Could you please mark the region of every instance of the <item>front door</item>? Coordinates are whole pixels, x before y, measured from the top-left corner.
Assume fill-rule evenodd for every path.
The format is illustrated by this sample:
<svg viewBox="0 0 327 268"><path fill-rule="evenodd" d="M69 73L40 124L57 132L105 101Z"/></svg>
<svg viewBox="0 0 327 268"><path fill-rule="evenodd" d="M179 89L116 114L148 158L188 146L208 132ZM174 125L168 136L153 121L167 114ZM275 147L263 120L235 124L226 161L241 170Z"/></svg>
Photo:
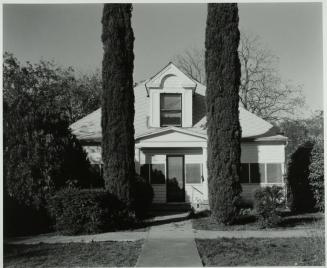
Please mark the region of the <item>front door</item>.
<svg viewBox="0 0 327 268"><path fill-rule="evenodd" d="M185 196L184 175L184 156L167 156L167 202L184 202L185 200Z"/></svg>

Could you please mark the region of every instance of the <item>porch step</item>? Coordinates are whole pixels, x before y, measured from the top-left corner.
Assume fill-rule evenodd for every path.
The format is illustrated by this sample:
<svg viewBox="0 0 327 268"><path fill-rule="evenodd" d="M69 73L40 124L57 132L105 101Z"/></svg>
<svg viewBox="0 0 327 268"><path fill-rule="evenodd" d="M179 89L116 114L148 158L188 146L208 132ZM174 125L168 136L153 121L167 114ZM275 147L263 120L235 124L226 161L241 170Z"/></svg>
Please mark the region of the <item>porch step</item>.
<svg viewBox="0 0 327 268"><path fill-rule="evenodd" d="M149 210L154 211L164 211L181 212L187 212L191 210L191 204L189 203L164 203L162 204L152 204L151 209Z"/></svg>

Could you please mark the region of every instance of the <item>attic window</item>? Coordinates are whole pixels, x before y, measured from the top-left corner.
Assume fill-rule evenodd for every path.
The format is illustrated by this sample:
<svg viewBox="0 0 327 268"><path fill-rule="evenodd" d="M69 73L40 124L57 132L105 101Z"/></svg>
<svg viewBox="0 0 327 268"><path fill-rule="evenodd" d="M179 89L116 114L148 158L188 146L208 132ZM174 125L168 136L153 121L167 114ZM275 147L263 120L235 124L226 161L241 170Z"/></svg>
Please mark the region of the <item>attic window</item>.
<svg viewBox="0 0 327 268"><path fill-rule="evenodd" d="M182 124L182 94L172 93L164 93L160 94L160 125L163 126L181 126Z"/></svg>

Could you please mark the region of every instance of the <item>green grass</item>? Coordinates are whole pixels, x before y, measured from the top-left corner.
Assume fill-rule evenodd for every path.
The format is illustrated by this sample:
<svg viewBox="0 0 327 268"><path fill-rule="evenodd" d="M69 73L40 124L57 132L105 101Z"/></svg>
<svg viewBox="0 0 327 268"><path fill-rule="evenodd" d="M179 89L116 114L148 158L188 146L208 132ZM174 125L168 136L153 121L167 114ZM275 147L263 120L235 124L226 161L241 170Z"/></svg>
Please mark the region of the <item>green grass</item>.
<svg viewBox="0 0 327 268"><path fill-rule="evenodd" d="M287 266L304 265L308 266L317 265L321 266L325 264L324 249L324 236L319 237L301 238L246 238L248 239L230 238L214 239L210 240L204 239L197 239L196 242L200 256L205 267L206 266Z"/></svg>
<svg viewBox="0 0 327 268"><path fill-rule="evenodd" d="M238 220L232 225L226 226L222 224L218 224L212 217L205 215L197 218L192 219L192 224L194 229L199 230L227 231L255 230L259 230L260 226L257 224L255 216L253 215L240 216ZM313 228L324 229L324 214L320 213L312 213L308 214L304 214L289 216L284 216L281 223L278 227L273 228L273 230L280 230L294 228Z"/></svg>
<svg viewBox="0 0 327 268"><path fill-rule="evenodd" d="M104 266L135 266L138 257L141 251L142 241L135 242L103 242L81 243L53 244L23 245L4 245L4 267L52 267L57 266L61 267L74 266L95 267Z"/></svg>

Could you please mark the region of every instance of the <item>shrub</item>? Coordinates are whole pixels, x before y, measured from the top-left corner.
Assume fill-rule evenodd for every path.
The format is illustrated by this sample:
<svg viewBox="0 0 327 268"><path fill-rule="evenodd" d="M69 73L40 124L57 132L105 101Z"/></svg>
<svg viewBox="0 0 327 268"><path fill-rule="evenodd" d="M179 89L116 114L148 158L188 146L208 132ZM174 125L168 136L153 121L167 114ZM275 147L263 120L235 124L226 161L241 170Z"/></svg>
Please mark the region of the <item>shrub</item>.
<svg viewBox="0 0 327 268"><path fill-rule="evenodd" d="M62 188L68 180L77 180L79 187L88 188L92 182L89 170L90 166L87 156L78 140L71 132L69 128L71 113L71 100L69 90L75 87L75 80L73 70L69 68L62 68L51 62L42 61L35 64L28 63L21 65L13 55L5 53L4 58L3 70L4 78L3 98L4 104L3 122L4 144L3 149L4 161L4 186L9 196L19 203L38 210L45 209L48 196L58 189Z"/></svg>
<svg viewBox="0 0 327 268"><path fill-rule="evenodd" d="M4 190L3 201L3 231L4 237L17 236L29 235L33 235L52 231L50 227L51 227L51 219L46 210L47 209L41 208L37 209L33 206L26 205L18 202L18 201L11 197Z"/></svg>
<svg viewBox="0 0 327 268"><path fill-rule="evenodd" d="M315 206L318 210L323 211L324 211L324 164L323 145L323 141L324 140L321 139L317 140L312 150L311 154L309 170L309 182L315 201Z"/></svg>
<svg viewBox="0 0 327 268"><path fill-rule="evenodd" d="M133 209L135 210L135 213L138 218L143 218L146 216L149 209L152 203L153 197L153 190L151 184L146 180L140 176L136 175L135 179L132 186L133 195L134 201L134 205Z"/></svg>
<svg viewBox="0 0 327 268"><path fill-rule="evenodd" d="M311 152L313 148L314 144L312 141L307 141L298 147L291 157L288 163L288 167L286 179L288 188L288 200L291 211L296 213L303 212L309 212L313 211L315 202L313 196L309 183L309 169Z"/></svg>
<svg viewBox="0 0 327 268"><path fill-rule="evenodd" d="M101 189L95 190L82 190L75 188L66 188L59 191L50 199L49 206L49 210L55 221L55 229L64 234L71 235L87 233L96 233L106 231L128 228L134 224L135 217L115 196Z"/></svg>
<svg viewBox="0 0 327 268"><path fill-rule="evenodd" d="M259 225L264 228L277 226L280 223L281 219L280 215L278 213L278 208L280 208L285 204L284 192L283 188L278 186L274 186L270 187L259 189L255 192L255 196L254 206L258 220Z"/></svg>

